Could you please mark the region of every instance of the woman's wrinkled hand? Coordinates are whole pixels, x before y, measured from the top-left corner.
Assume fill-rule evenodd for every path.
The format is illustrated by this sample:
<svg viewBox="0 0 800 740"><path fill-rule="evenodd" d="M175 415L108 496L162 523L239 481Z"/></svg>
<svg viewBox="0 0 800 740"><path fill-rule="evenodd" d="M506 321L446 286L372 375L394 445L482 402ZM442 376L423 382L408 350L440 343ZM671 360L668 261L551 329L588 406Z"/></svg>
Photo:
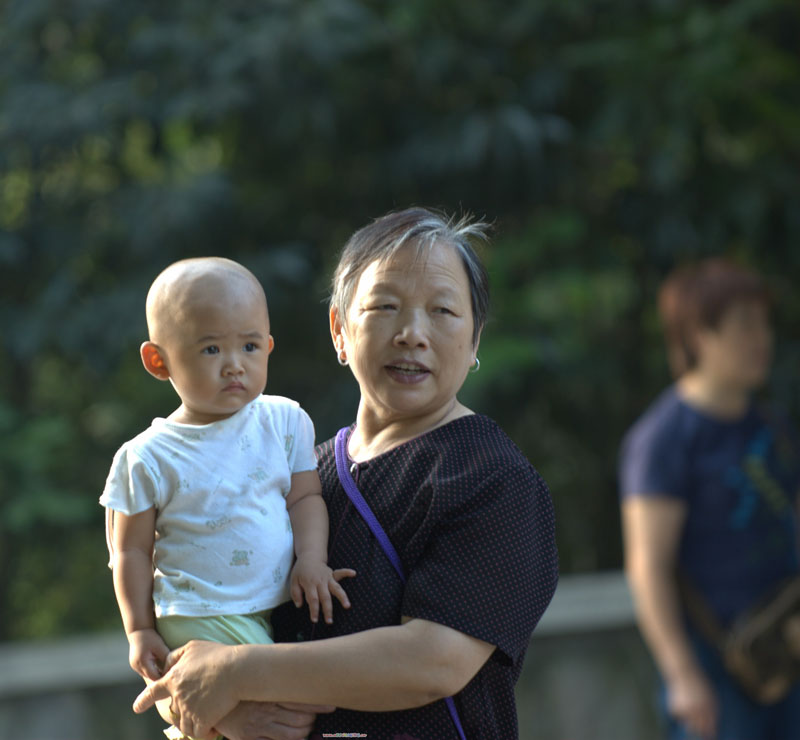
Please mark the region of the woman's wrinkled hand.
<svg viewBox="0 0 800 740"><path fill-rule="evenodd" d="M169 654L166 662L164 675L146 687L134 701L133 708L136 713L143 713L158 701L171 697L170 719L188 737L210 740L216 736L215 725L234 710L239 702L234 676L236 647L222 645L217 643L193 640Z"/></svg>
<svg viewBox="0 0 800 740"><path fill-rule="evenodd" d="M298 704L279 704L268 702L241 702L232 712L216 724L216 729L229 740L304 740L311 732L317 714L333 712L335 707Z"/></svg>

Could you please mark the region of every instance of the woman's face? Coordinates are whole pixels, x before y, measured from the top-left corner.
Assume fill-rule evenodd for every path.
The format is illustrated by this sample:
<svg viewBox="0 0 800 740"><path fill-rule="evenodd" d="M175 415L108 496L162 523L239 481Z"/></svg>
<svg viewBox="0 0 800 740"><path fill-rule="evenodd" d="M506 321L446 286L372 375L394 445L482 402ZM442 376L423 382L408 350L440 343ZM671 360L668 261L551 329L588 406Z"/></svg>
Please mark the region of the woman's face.
<svg viewBox="0 0 800 740"><path fill-rule="evenodd" d="M434 421L446 415L456 402L456 396L475 357L477 346L472 345L473 320L468 276L456 249L447 244L436 244L432 249L419 251L412 245L402 248L390 259L370 264L360 276L343 326L334 310L331 314L331 329L337 351L343 351L360 386L362 409L389 423L405 420L419 421L429 417Z"/></svg>
<svg viewBox="0 0 800 740"><path fill-rule="evenodd" d="M752 390L763 384L767 378L771 364L773 337L767 308L762 301L755 300L746 300L733 303L724 313L718 327L699 331L696 338L698 369L711 374L726 385Z"/></svg>

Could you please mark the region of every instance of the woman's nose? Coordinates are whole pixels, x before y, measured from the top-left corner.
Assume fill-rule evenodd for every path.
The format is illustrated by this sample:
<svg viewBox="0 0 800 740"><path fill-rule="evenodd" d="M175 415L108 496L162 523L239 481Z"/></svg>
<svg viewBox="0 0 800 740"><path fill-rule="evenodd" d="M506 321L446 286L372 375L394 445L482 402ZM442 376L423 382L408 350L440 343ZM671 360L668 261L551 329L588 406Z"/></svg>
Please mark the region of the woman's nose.
<svg viewBox="0 0 800 740"><path fill-rule="evenodd" d="M403 346L425 347L428 343L427 324L427 316L420 311L405 311L400 314L400 325L394 341Z"/></svg>

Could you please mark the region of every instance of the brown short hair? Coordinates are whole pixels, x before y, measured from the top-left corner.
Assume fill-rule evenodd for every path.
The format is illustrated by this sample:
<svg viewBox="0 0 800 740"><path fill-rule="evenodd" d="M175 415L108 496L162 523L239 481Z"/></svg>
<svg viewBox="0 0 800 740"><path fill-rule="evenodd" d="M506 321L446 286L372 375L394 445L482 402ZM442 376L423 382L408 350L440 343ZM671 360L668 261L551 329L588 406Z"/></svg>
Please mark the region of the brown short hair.
<svg viewBox="0 0 800 740"><path fill-rule="evenodd" d="M692 265L679 267L666 278L659 291L658 306L667 345L670 366L674 377L679 377L696 366L697 359L692 340L692 334L699 329L717 329L725 313L732 304L739 301L756 300L769 305L770 299L766 284L757 273L727 258L714 257L706 259Z"/></svg>

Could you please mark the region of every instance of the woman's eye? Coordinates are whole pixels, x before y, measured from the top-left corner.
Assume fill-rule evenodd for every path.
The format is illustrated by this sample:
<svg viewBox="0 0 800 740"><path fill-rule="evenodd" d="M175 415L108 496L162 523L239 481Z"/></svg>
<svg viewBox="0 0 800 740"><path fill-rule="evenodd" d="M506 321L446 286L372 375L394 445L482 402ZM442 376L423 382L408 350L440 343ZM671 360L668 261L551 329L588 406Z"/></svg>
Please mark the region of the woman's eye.
<svg viewBox="0 0 800 740"><path fill-rule="evenodd" d="M435 309L435 312L444 314L455 315L455 313L450 309L446 307L440 306Z"/></svg>
<svg viewBox="0 0 800 740"><path fill-rule="evenodd" d="M213 345L203 349L203 353L205 354L214 355L219 353L219 349L217 346Z"/></svg>

